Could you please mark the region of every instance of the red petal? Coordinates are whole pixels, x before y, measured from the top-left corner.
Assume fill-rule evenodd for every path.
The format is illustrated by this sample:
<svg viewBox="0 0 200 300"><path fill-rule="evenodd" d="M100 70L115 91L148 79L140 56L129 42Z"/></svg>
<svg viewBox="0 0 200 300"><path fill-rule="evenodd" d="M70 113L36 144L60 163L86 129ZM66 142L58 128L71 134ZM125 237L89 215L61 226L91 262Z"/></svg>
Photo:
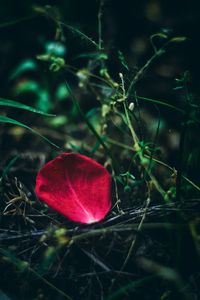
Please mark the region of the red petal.
<svg viewBox="0 0 200 300"><path fill-rule="evenodd" d="M36 193L39 199L43 201L50 206L50 207L74 221L87 224L97 222L103 219L111 207L111 177L107 170L101 165L92 159L83 155L72 153L66 153L59 156L45 165L38 174L36 180Z"/></svg>

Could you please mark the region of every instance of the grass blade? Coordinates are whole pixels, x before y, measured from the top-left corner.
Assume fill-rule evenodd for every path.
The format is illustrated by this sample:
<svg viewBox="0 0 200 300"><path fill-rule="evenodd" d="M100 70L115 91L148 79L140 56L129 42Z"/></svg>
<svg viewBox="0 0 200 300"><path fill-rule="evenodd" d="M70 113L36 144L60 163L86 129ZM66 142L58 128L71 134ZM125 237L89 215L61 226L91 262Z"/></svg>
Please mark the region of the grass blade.
<svg viewBox="0 0 200 300"><path fill-rule="evenodd" d="M130 290L135 289L141 286L147 282L157 277L159 275L151 275L146 277L145 277L139 280L133 281L124 286L123 286L119 289L114 292L105 299L106 300L111 300L116 299L120 297L121 300L122 298L124 293L125 293Z"/></svg>
<svg viewBox="0 0 200 300"><path fill-rule="evenodd" d="M37 131L26 125L25 124L11 118L6 117L4 116L0 116L0 123L7 123L19 126L29 130L30 131L35 134L39 136L49 143L50 144L57 148L59 148L59 146L58 146L52 142L47 138L39 133Z"/></svg>
<svg viewBox="0 0 200 300"><path fill-rule="evenodd" d="M20 109L26 110L35 113L46 116L51 117L55 116L56 115L46 113L40 110L36 109L32 107L16 101L2 98L0 98L0 106L4 106L13 107Z"/></svg>
<svg viewBox="0 0 200 300"><path fill-rule="evenodd" d="M35 16L26 16L28 17L24 17L17 19L13 19L15 20L8 21L4 23L1 23L0 25L0 29L3 28L16 25L16 24L29 20L33 19Z"/></svg>
<svg viewBox="0 0 200 300"><path fill-rule="evenodd" d="M161 101L159 100L155 100L153 99L140 96L137 96L138 99L154 103L155 104L157 104L162 105L177 111L181 113L185 113L183 112L185 111L177 107L166 102Z"/></svg>

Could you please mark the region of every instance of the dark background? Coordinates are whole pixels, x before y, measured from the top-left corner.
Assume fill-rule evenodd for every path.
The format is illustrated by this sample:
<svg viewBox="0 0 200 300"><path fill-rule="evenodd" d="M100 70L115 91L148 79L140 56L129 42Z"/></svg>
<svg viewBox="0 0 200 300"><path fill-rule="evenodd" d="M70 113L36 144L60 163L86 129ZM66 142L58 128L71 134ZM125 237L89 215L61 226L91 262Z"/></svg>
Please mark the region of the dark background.
<svg viewBox="0 0 200 300"><path fill-rule="evenodd" d="M109 56L108 64L110 75L119 81L118 73L123 70L118 58L118 49L122 52L130 66L130 78L140 69L153 54L149 38L153 34L161 32L170 37L177 36L184 36L188 39L183 43L175 43L169 46L165 54L157 59L142 79L137 85L138 94L149 98L161 100L184 109L186 104L184 92L173 89L177 86L175 79L181 77L187 69L190 74L189 92L193 95L194 103L198 108L199 102L200 32L200 16L199 1L135 0L107 0L104 5L103 12L103 38L105 50ZM98 42L98 17L99 1L93 0L33 1L13 1L0 1L0 97L19 101L32 106L36 107L37 103L35 97L18 97L16 91L18 86L26 79L38 82L48 90L50 102L54 102L54 93L61 80L59 75L51 73L46 65L36 59L36 55L45 53L45 44L54 40L55 36L55 24L50 16L41 15L34 13L33 6L55 5L59 10L64 22L77 28ZM98 238L74 247L63 265L64 273L53 279L54 283L63 290L71 289L71 294L75 294L76 299L80 299L80 292L85 295L83 299L99 299L96 289L96 283L90 282L92 290L87 289L88 281L76 276L89 272L90 262L82 252L81 247L89 252L94 248L103 257L108 252L110 257L105 259L118 268L123 262L130 245L131 237L127 234L102 239ZM190 288L199 293L197 284L195 287L195 273L199 282L199 276L197 252L188 226L184 232L172 229L166 233L165 229L145 234L142 238L141 251L138 256L143 255L164 265L169 265L174 269L178 269L186 283L190 281ZM53 155L57 155L56 151L44 141L31 133L22 132L20 136L11 131L14 126L5 126L1 128L0 152L2 169L16 155L20 153L21 157L10 171L10 176L16 177L28 188L29 194L35 201L34 188L34 181L39 167ZM177 140L180 136L182 121L182 115L159 105L159 112L165 127L157 143L162 146L162 160L177 168L180 153L177 144ZM42 287L34 278L29 280L28 275L18 276L16 270L9 269L5 263L4 270L3 285L11 296L17 294L13 299L27 299L28 292L35 293L35 286ZM91 45L72 34L69 30L65 30L63 44L66 48L65 62L78 68L85 68L85 61L75 59L79 54L95 51ZM199 136L199 123L189 130L185 148L186 158L194 150L195 158L187 174L194 181L199 184L200 141ZM74 137L87 143L87 138L81 122L78 117L69 122L58 128L54 128L54 134L50 139L63 146L62 134L67 141L68 132ZM168 280L163 280L161 285L156 278L154 282L149 284L147 291L142 287L137 299L161 299L162 295L168 299L180 299L179 294L168 298L164 293L168 288ZM8 116L30 125L53 129L42 117L14 109L8 109ZM27 59L35 61L38 67L37 72L23 74L13 79L13 72ZM144 109L147 130L154 116L157 125L158 109L151 104L143 103L140 109ZM127 267L128 271L135 273L135 278L142 278L141 272L135 265L134 260ZM85 95L82 107L85 112L95 106L93 101ZM66 114L67 101L62 107L54 106L48 111L58 114ZM14 228L18 226L18 221L11 217L7 222L3 221L5 228ZM68 79L80 100L82 91L78 91L75 79L69 76ZM153 214L153 221L165 222L165 210L159 217ZM122 164L126 164L127 157L120 157L122 152L120 148L117 157ZM50 222L42 219L41 223L37 223L38 228L45 228ZM19 240L14 247L18 247L18 252L23 251L25 246ZM117 289L126 284L128 278L124 277L122 282L120 277ZM112 276L108 275L108 281L105 276L105 286L111 286ZM6 186L9 195L11 188L15 184L14 179ZM38 251L33 256L33 261L38 265ZM20 257L26 261L30 258L26 252ZM176 147L169 144L174 141L168 137L172 136L173 131ZM170 215L172 222L177 222L177 215ZM17 297L24 288L24 298ZM61 139L56 139L56 135L61 133ZM71 278L66 284L66 274ZM30 230L23 223L22 229ZM195 198L191 192L188 198ZM53 299L63 299L53 295ZM47 296L51 293L46 287ZM140 193L145 197L143 188ZM160 172L160 181L164 181ZM61 224L65 224L65 220L61 219ZM48 276L52 281L52 272ZM163 42L158 40L158 47ZM150 140L148 134L145 142ZM198 209L194 212L198 215ZM86 100L90 102L85 105Z"/></svg>
<svg viewBox="0 0 200 300"><path fill-rule="evenodd" d="M175 35L183 35L189 38L187 43L183 44L173 51L173 55L177 57L175 63L182 69L189 69L193 75L197 90L198 82L198 73L199 49L200 51L199 41L200 13L198 1L164 1L154 0L146 1L142 0L138 1L118 1L106 0L104 8L103 31L104 29L103 38L106 45L112 45L113 48L119 49L127 55L134 57L138 52L134 43L139 39L148 39L149 36L163 29L167 30ZM1 42L0 48L1 58L1 73L2 79L5 79L6 75L10 69L22 59L36 54L41 47L41 38L49 39L53 38L53 27L50 21L47 19L36 17L34 19L20 23L12 26L1 28L0 34ZM21 18L33 15L32 8L33 5L56 5L59 9L65 22L77 26L90 37L97 39L97 24L98 2L94 0L82 1L75 0L57 1L27 1L0 1L0 14L1 24ZM72 42L66 39L66 44L69 56L74 55L80 51L80 44L77 40ZM149 46L145 46L149 52L143 51L145 55L149 55L151 50Z"/></svg>
<svg viewBox="0 0 200 300"><path fill-rule="evenodd" d="M183 36L187 38L186 42L171 44L164 55L156 60L137 87L138 94L147 97L163 101L187 110L184 92L174 90L176 85L175 79L181 77L186 70L190 72L190 91L193 96L195 105L199 107L199 61L200 45L199 40L200 16L199 1L168 1L150 0L130 1L126 0L122 1L108 0L104 2L102 25L102 38L104 42L104 47L109 56L109 70L114 79L118 79L118 74L121 70L118 58L118 49L122 52L131 68L130 75L140 69L153 54L153 50L150 41L150 35L161 32L170 37L177 36ZM23 101L29 105L37 105L31 98L17 98L13 91L16 82L11 79L12 72L26 59L36 60L36 55L45 53L45 44L54 40L55 34L55 24L50 17L34 13L33 6L56 6L60 12L63 22L76 27L94 40L98 41L98 16L99 2L94 0L82 1L75 0L57 1L28 1L0 1L0 48L1 67L0 72L0 93L1 97ZM64 33L65 39L63 43L66 49L65 59L67 63L79 68L85 67L84 61L74 59L82 53L86 53L95 50L91 45L73 34L65 28ZM163 119L168 126L166 130L170 129L180 132L181 128L182 117L160 105L160 112ZM187 142L188 152L197 147L197 158L199 155L199 143L198 126L195 125ZM40 69L35 76L37 81L44 83L45 79L49 75L43 65L38 62ZM177 159L176 148L169 156L165 155L171 165L177 166ZM52 93L56 82L55 76L50 76L50 84ZM196 173L194 180L198 177L197 163L193 163L194 167L190 173ZM151 104L145 106L154 115L158 114ZM21 22L21 18L29 18ZM158 47L162 43L158 39Z"/></svg>

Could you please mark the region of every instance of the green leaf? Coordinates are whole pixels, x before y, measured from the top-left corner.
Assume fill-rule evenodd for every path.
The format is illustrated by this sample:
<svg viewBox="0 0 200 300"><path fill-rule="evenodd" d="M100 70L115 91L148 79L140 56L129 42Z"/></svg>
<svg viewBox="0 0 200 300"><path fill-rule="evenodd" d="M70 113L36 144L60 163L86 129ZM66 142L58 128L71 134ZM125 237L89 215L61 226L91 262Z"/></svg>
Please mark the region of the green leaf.
<svg viewBox="0 0 200 300"><path fill-rule="evenodd" d="M172 43L179 43L184 42L188 39L186 37L182 36L176 36L178 37L174 37L169 41Z"/></svg>
<svg viewBox="0 0 200 300"><path fill-rule="evenodd" d="M61 295L62 295L62 299L66 298L64 299L72 300L72 298L51 283L39 274L33 269L30 266L28 262L20 259L16 257L16 255L10 251L6 250L5 250L2 248L0 248L0 257L4 257L7 262L12 264L16 266L20 272L24 275L23 273L28 272L35 276L36 278L40 280L46 285L50 288L54 290ZM7 300L6 298L5 300Z"/></svg>
<svg viewBox="0 0 200 300"><path fill-rule="evenodd" d="M70 94L65 84L60 84L57 89L55 94L56 100L61 101L66 100L66 97L67 99L70 95Z"/></svg>
<svg viewBox="0 0 200 300"><path fill-rule="evenodd" d="M0 291L0 300L11 300L11 298L9 298L1 289Z"/></svg>
<svg viewBox="0 0 200 300"><path fill-rule="evenodd" d="M65 45L57 41L56 42L54 41L50 41L52 42L47 42L45 46L46 50L46 53L53 56L60 57L64 57L65 53L66 55L66 50Z"/></svg>
<svg viewBox="0 0 200 300"><path fill-rule="evenodd" d="M30 59L26 59L28 60L25 60L15 68L10 77L11 81L12 80L14 79L20 75L21 75L21 73L32 70L34 71L37 70L37 64L35 63L36 62Z"/></svg>
<svg viewBox="0 0 200 300"><path fill-rule="evenodd" d="M42 111L26 105L22 103L12 100L1 98L0 99L0 106L5 106L14 107L20 109L27 110L41 115L48 116L54 116L56 115L46 113Z"/></svg>
<svg viewBox="0 0 200 300"><path fill-rule="evenodd" d="M10 169L15 163L19 158L21 156L18 155L16 156L12 159L11 160L5 168L3 170L1 179L2 178L4 178L6 176Z"/></svg>
<svg viewBox="0 0 200 300"><path fill-rule="evenodd" d="M140 96L137 96L138 99L150 102L157 104L162 105L177 111L181 113L185 113L183 112L185 111L175 106L163 101L153 99Z"/></svg>
<svg viewBox="0 0 200 300"><path fill-rule="evenodd" d="M132 281L118 289L108 296L105 300L113 300L118 298L122 299L124 294L126 294L129 290L133 290L139 287L144 286L145 286L145 283L150 281L155 278L159 276L155 274L156 275L150 275L138 280L134 281Z"/></svg>
<svg viewBox="0 0 200 300"><path fill-rule="evenodd" d="M22 94L31 93L37 96L38 96L40 92L40 88L38 83L32 80L28 80L24 81L18 82L20 83L16 85L13 91L14 96L18 96Z"/></svg>
<svg viewBox="0 0 200 300"><path fill-rule="evenodd" d="M54 117L56 118L48 119L48 124L49 124L54 127L58 127L63 126L66 124L67 124L67 116L63 115L59 115L61 116Z"/></svg>
<svg viewBox="0 0 200 300"><path fill-rule="evenodd" d="M52 107L50 100L50 96L47 90L43 89L44 90L40 90L40 93L39 91L36 107L40 110L38 111L43 111L46 115L48 110L49 111Z"/></svg>
<svg viewBox="0 0 200 300"><path fill-rule="evenodd" d="M100 60L106 60L108 59L108 55L106 53L98 52L90 52L88 53L84 53L77 56L76 57L75 59L80 58L86 58Z"/></svg>
<svg viewBox="0 0 200 300"><path fill-rule="evenodd" d="M118 51L118 57L121 63L127 71L128 70L129 70L128 64L127 64L124 56L122 52L120 51Z"/></svg>
<svg viewBox="0 0 200 300"><path fill-rule="evenodd" d="M25 261L17 258L11 251L6 250L2 248L0 248L0 256L5 257L7 261L13 264L22 272L26 271L27 270L29 266L28 262Z"/></svg>
<svg viewBox="0 0 200 300"><path fill-rule="evenodd" d="M25 124L11 118L6 117L4 116L0 116L0 123L7 123L19 126L29 130L30 131L35 134L39 136L49 143L50 144L57 148L59 148L59 146L58 146L52 142L47 138L39 133L37 131L26 125Z"/></svg>
<svg viewBox="0 0 200 300"><path fill-rule="evenodd" d="M97 107L95 107L93 108L87 112L85 116L87 117L85 118L89 118L87 119L91 118L97 114L99 110Z"/></svg>
<svg viewBox="0 0 200 300"><path fill-rule="evenodd" d="M158 37L162 39L166 39L169 37L165 34L160 32L159 33L152 35L151 38L156 37Z"/></svg>
<svg viewBox="0 0 200 300"><path fill-rule="evenodd" d="M26 16L28 17L24 17L22 18L16 19L2 23L0 23L0 29L3 28L16 25L17 24L25 21L30 20L36 16Z"/></svg>

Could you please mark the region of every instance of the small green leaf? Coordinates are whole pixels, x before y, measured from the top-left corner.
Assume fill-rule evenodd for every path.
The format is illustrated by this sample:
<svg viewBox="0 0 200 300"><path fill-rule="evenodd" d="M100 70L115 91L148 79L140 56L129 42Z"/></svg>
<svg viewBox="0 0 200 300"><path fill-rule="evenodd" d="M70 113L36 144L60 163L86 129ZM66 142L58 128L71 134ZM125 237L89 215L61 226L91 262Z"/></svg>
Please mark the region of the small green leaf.
<svg viewBox="0 0 200 300"><path fill-rule="evenodd" d="M46 43L45 47L46 49L46 53L52 56L61 57L62 57L66 54L66 50L65 46L61 43L57 41L55 43L54 41L52 42L53 41Z"/></svg>
<svg viewBox="0 0 200 300"><path fill-rule="evenodd" d="M120 51L118 51L118 56L121 63L125 68L125 69L129 70L129 68L127 64L124 56L122 52Z"/></svg>
<svg viewBox="0 0 200 300"><path fill-rule="evenodd" d="M67 116L63 115L59 115L61 116L54 117L56 118L48 119L48 124L49 124L54 127L59 127L65 125L67 122Z"/></svg>
<svg viewBox="0 0 200 300"><path fill-rule="evenodd" d="M36 61L34 61L30 59L26 60L24 60L20 65L15 68L10 77L10 80L13 80L14 79L20 75L21 75L21 73L28 71L33 71L37 70L37 66L35 62Z"/></svg>
<svg viewBox="0 0 200 300"><path fill-rule="evenodd" d="M19 158L21 156L18 155L13 158L11 160L6 166L3 170L2 175L1 179L2 178L4 178L6 176L10 169L15 163Z"/></svg>
<svg viewBox="0 0 200 300"><path fill-rule="evenodd" d="M59 101L66 100L66 97L67 99L70 95L70 94L65 84L60 84L57 89L55 95L56 99Z"/></svg>
<svg viewBox="0 0 200 300"><path fill-rule="evenodd" d="M93 108L87 112L86 117L86 118L90 119L88 118L91 118L97 114L99 110L99 109L95 107Z"/></svg>
<svg viewBox="0 0 200 300"><path fill-rule="evenodd" d="M103 118L107 116L111 111L111 106L106 104L103 104L101 109L101 113Z"/></svg>
<svg viewBox="0 0 200 300"><path fill-rule="evenodd" d="M30 93L33 94L38 95L40 91L40 88L38 83L32 80L25 80L21 81L17 84L16 85L13 92L14 94L14 96L18 96L22 94Z"/></svg>
<svg viewBox="0 0 200 300"><path fill-rule="evenodd" d="M81 58L86 58L100 60L106 60L108 59L108 55L104 53L100 52L91 52L87 53L84 53L79 55L74 59Z"/></svg>
<svg viewBox="0 0 200 300"><path fill-rule="evenodd" d="M6 250L2 248L0 248L0 256L4 258L4 260L5 260L13 264L22 272L26 271L27 270L29 266L28 262L25 261L17 258L11 251Z"/></svg>
<svg viewBox="0 0 200 300"><path fill-rule="evenodd" d="M39 133L37 131L26 125L25 124L11 118L6 117L4 116L0 116L0 123L7 123L19 126L29 130L30 131L35 134L39 136L49 143L50 144L57 148L59 148L59 146L58 146L52 142L47 138Z"/></svg>
<svg viewBox="0 0 200 300"><path fill-rule="evenodd" d="M46 113L42 111L26 105L22 103L12 100L1 98L0 99L0 106L5 106L14 107L20 109L26 110L39 114L46 116L54 116L56 115Z"/></svg>
<svg viewBox="0 0 200 300"><path fill-rule="evenodd" d="M167 39L168 37L169 36L163 33L159 32L160 33L153 34L151 37L151 39L156 38L154 37L162 39Z"/></svg>
<svg viewBox="0 0 200 300"><path fill-rule="evenodd" d="M182 36L178 36L173 38L169 41L173 43L179 43L184 42L188 39L186 37Z"/></svg>
<svg viewBox="0 0 200 300"><path fill-rule="evenodd" d="M59 70L65 66L65 60L63 58L59 57L52 57L54 56L51 57L51 61L52 63L50 64L50 68L49 66L50 71L55 72L61 71Z"/></svg>
<svg viewBox="0 0 200 300"><path fill-rule="evenodd" d="M48 91L44 89L41 89L39 95L38 93L38 97L36 107L40 110L38 111L42 111L46 113L47 115L47 113L52 107L52 105L50 101L50 96Z"/></svg>

